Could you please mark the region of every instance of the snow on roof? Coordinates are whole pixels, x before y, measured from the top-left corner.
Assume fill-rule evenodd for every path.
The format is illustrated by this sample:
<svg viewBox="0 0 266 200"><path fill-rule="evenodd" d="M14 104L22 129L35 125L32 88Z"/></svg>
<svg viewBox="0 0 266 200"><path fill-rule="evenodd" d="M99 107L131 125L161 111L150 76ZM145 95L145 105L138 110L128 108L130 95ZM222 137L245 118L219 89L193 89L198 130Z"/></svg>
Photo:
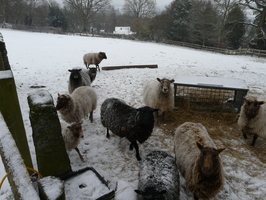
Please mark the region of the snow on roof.
<svg viewBox="0 0 266 200"><path fill-rule="evenodd" d="M220 88L244 89L247 90L248 88L245 81L240 79L227 78L215 77L196 76L176 76L175 79L175 84L181 85L181 84L185 85L198 86L206 86Z"/></svg>
<svg viewBox="0 0 266 200"><path fill-rule="evenodd" d="M16 146L15 142L12 136L7 127L3 117L1 113L0 114L0 125L1 129L0 134L0 148L3 153L6 160L7 165L8 169L12 172L13 177L12 177L16 187L21 197L21 199L32 199L36 200L39 199L39 195L38 197L36 190L34 188L29 175L26 169L26 167L20 155L19 151Z"/></svg>

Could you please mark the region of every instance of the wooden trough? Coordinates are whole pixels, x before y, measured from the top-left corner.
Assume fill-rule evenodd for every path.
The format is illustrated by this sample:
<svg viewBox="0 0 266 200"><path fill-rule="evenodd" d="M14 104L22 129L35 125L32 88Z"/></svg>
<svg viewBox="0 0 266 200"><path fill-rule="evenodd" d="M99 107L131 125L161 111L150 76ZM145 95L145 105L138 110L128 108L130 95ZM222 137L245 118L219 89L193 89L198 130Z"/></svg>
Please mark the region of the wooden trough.
<svg viewBox="0 0 266 200"><path fill-rule="evenodd" d="M158 65L130 65L128 66L114 66L102 67L102 70L112 70L123 69L138 68L158 68Z"/></svg>

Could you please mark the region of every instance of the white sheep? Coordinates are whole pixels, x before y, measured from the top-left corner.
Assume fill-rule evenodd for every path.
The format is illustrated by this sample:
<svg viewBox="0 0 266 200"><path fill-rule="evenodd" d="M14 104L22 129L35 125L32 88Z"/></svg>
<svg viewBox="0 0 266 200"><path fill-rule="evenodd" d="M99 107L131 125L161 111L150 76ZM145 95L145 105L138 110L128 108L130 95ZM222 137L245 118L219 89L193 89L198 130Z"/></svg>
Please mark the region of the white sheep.
<svg viewBox="0 0 266 200"><path fill-rule="evenodd" d="M83 61L84 63L87 68L90 67L88 66L92 64L96 65L96 67L100 72L100 68L99 66L100 62L104 59L107 59L107 57L105 53L104 52L101 52L97 53L88 53L83 56Z"/></svg>
<svg viewBox="0 0 266 200"><path fill-rule="evenodd" d="M186 180L186 188L193 193L195 200L200 198L204 199L208 199L212 198L217 194L223 189L224 181L224 175L222 163L219 154L225 149L218 149L209 135L206 129L202 124L198 123L186 122L177 128L175 132L174 141L174 148L176 159L176 163L179 170L181 174Z"/></svg>
<svg viewBox="0 0 266 200"><path fill-rule="evenodd" d="M83 157L80 152L77 146L80 142L81 138L85 137L83 136L82 125L81 127L82 122L78 122L80 123L75 123L69 126L68 126L65 124L61 124L62 134L65 143L65 147L68 151L69 150L75 149L77 152L81 160L84 161Z"/></svg>
<svg viewBox="0 0 266 200"><path fill-rule="evenodd" d="M58 94L58 96L56 108L59 112L63 120L64 120L68 123L77 122L81 122L81 118L82 119L90 113L90 117L89 118L92 123L93 121L93 112L96 108L97 104L97 96L93 89L91 87L85 86L81 86L74 90L72 94L61 94L63 95Z"/></svg>
<svg viewBox="0 0 266 200"><path fill-rule="evenodd" d="M173 87L174 79L168 80L170 79L162 78L164 79L157 78L157 80L153 80L147 83L144 87L143 93L143 97L145 105L158 109L162 112L162 121L164 118L165 112L170 111L174 108L174 99L173 92L174 94ZM159 122L158 119L158 111L157 114L157 123Z"/></svg>
<svg viewBox="0 0 266 200"><path fill-rule="evenodd" d="M85 69L77 68L73 68L75 69L70 69L67 71L71 72L69 78L68 86L68 90L70 94L77 88L81 86L91 86L91 82L92 82L89 74L89 70Z"/></svg>
<svg viewBox="0 0 266 200"><path fill-rule="evenodd" d="M266 138L266 109L265 102L263 101L258 100L258 98L253 96L246 96L244 99L244 103L241 107L240 116L237 123L241 130L244 138L247 139L247 135L253 135L253 140L251 144L253 147L255 144L257 137Z"/></svg>

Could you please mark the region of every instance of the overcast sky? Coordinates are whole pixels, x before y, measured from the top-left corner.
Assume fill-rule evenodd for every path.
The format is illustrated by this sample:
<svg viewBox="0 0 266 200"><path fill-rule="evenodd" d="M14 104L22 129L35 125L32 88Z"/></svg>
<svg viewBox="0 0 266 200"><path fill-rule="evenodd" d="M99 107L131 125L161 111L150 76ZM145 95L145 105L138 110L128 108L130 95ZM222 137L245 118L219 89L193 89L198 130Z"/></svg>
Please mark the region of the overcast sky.
<svg viewBox="0 0 266 200"><path fill-rule="evenodd" d="M165 7L166 6L170 4L173 0L156 0L157 4L157 7L160 9L164 9ZM112 5L117 8L121 8L124 4L124 0L111 0L111 5ZM62 4L62 2L65 0L54 0Z"/></svg>

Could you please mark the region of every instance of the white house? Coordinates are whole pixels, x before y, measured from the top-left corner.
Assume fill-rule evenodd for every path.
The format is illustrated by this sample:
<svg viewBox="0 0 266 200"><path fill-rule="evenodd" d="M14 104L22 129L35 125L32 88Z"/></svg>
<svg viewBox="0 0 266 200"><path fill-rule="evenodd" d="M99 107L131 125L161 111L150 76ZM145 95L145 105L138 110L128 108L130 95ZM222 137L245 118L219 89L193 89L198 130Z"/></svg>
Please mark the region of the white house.
<svg viewBox="0 0 266 200"><path fill-rule="evenodd" d="M130 29L130 27L115 27L115 31L112 33L116 34L120 34L127 35L135 34L135 32L132 32Z"/></svg>

